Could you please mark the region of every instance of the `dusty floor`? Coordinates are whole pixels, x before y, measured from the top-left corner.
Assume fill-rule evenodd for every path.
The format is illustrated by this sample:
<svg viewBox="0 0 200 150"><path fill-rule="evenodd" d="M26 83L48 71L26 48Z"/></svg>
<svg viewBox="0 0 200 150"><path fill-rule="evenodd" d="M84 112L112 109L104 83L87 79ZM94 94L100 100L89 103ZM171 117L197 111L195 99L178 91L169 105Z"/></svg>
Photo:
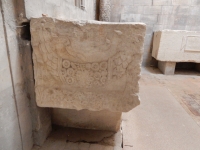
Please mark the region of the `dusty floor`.
<svg viewBox="0 0 200 150"><path fill-rule="evenodd" d="M141 105L129 112L123 114L122 122L123 142L123 149L126 150L199 150L200 148L200 77L200 73L191 71L176 71L176 74L172 76L168 76L162 75L158 69L152 68L142 68L142 76L140 82L140 93ZM112 133L104 133L104 135L97 133L91 133L79 132L82 134L77 137L84 137L85 134L90 139L92 134L98 137L96 143L94 138L93 142L87 143L87 140L81 138L76 142L68 142L74 139L67 138L63 131L55 131L51 135L47 140L42 148L37 147L33 150L106 150L121 150L121 135L120 131L117 135L112 135ZM113 143L117 143L115 147L111 146ZM106 140L103 136L107 137Z"/></svg>
<svg viewBox="0 0 200 150"><path fill-rule="evenodd" d="M123 131L123 138L124 150L200 150L200 123L199 125L200 117L200 97L200 73L191 71L176 71L176 74L172 76L168 76L162 75L158 69L150 68L143 68L142 73L142 77L140 81L140 91L141 105L129 112L123 115L123 123L122 127Z"/></svg>

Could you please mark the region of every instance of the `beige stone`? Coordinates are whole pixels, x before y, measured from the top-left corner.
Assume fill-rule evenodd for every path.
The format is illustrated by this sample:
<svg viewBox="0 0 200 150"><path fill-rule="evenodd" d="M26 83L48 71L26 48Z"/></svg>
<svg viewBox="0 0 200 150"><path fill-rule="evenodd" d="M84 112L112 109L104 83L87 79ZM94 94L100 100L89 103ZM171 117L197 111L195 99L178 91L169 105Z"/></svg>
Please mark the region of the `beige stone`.
<svg viewBox="0 0 200 150"><path fill-rule="evenodd" d="M138 95L138 82L140 75L140 69L145 30L145 24L139 23L112 23L93 21L63 21L51 18L43 17L44 18L31 19L31 34L32 38L33 54L35 81L36 100L39 107L49 107L75 109L77 110L86 109L96 111L106 109L113 111L125 112L130 110L139 104Z"/></svg>
<svg viewBox="0 0 200 150"><path fill-rule="evenodd" d="M121 112L112 112L105 110L98 111L80 110L80 111L68 109L53 109L52 112L52 120L53 124L62 126L67 127L82 128L87 129L100 130L113 131L115 132L119 130L121 122Z"/></svg>
<svg viewBox="0 0 200 150"><path fill-rule="evenodd" d="M176 63L177 62L166 62L158 61L158 67L161 71L163 74L168 75L173 75L175 71Z"/></svg>
<svg viewBox="0 0 200 150"><path fill-rule="evenodd" d="M109 22L111 17L111 0L100 0L100 16L99 17L100 21L105 21Z"/></svg>
<svg viewBox="0 0 200 150"><path fill-rule="evenodd" d="M152 56L156 59L160 61L180 62L200 62L200 32L190 31L169 30L164 30L162 31L158 31L154 33L154 37L153 46Z"/></svg>

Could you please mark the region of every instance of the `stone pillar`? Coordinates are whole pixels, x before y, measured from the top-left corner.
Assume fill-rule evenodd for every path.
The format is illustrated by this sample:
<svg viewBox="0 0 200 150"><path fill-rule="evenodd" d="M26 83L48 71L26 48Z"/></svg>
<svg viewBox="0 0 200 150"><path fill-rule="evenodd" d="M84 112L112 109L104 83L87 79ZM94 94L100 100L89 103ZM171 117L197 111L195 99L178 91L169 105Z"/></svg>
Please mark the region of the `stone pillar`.
<svg viewBox="0 0 200 150"><path fill-rule="evenodd" d="M161 71L163 74L168 75L173 75L175 71L176 62L168 62L158 61L158 67Z"/></svg>
<svg viewBox="0 0 200 150"><path fill-rule="evenodd" d="M111 0L100 0L100 15L99 20L102 21L110 22L111 12Z"/></svg>

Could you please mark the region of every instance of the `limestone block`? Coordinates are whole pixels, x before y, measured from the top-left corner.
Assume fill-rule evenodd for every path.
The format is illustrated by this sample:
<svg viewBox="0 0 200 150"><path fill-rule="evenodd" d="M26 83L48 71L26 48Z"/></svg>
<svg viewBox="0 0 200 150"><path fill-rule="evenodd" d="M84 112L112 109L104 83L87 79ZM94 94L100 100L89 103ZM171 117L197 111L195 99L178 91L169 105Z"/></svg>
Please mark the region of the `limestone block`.
<svg viewBox="0 0 200 150"><path fill-rule="evenodd" d="M188 16L182 15L176 15L174 18L174 25L177 26L175 25L181 26L185 26L187 22ZM185 28L184 27L184 29L185 29Z"/></svg>
<svg viewBox="0 0 200 150"><path fill-rule="evenodd" d="M133 0L133 3L131 4L136 5L152 5L152 0ZM130 2L129 5L131 5ZM127 0L129 1L131 0Z"/></svg>
<svg viewBox="0 0 200 150"><path fill-rule="evenodd" d="M31 1L29 0L24 0L26 13L26 17L29 19L35 17L41 17L43 13L44 14L47 14L49 17L67 19L75 19L73 18L80 19L95 19L94 16L95 16L94 9L95 11L94 5L95 7L94 2L93 0L90 1L84 0L81 1L86 3L78 3L78 4L75 2L79 2L82 0L42 0L44 1L38 0ZM84 4L85 8L85 10L80 9L81 6L79 5Z"/></svg>
<svg viewBox="0 0 200 150"><path fill-rule="evenodd" d="M158 31L154 33L154 37L153 46L152 56L156 59L160 61L180 62L200 62L200 32L191 31L171 30L164 30L162 31Z"/></svg>
<svg viewBox="0 0 200 150"><path fill-rule="evenodd" d="M35 92L34 75L32 61L32 50L30 41L27 41L19 40L20 44L24 46L21 50L22 56L22 62L23 66L22 67L27 69L23 69L23 74L25 83L24 84L24 89L26 90L22 90L19 86L20 85L16 86L15 85L16 97L18 101L18 110L20 113L21 109L20 111L21 106L26 105L28 105L26 109L30 110L31 114L31 117L30 115L32 125L31 125L33 133L34 134L31 134L34 144L35 145L41 146L44 142L48 136L51 131L51 124L52 126L51 119L51 113L50 109L46 108L41 108L37 106L35 98ZM29 124L24 122L21 126L24 131L28 126L26 125ZM22 95L24 95L29 99L27 99L25 104L23 104L23 103ZM29 139L25 136L24 135L23 140L25 144L29 143L30 142L25 142ZM23 120L27 121L29 120L23 117L25 116L22 116ZM25 129L22 125L26 126L26 128ZM26 96L24 93L25 91L27 94ZM18 87L18 90L16 90L16 87Z"/></svg>
<svg viewBox="0 0 200 150"><path fill-rule="evenodd" d="M171 0L153 0L153 5L160 5L158 6L167 5L171 5Z"/></svg>
<svg viewBox="0 0 200 150"><path fill-rule="evenodd" d="M168 75L173 75L175 71L176 63L177 62L164 62L158 61L158 68L160 69L163 74Z"/></svg>
<svg viewBox="0 0 200 150"><path fill-rule="evenodd" d="M190 15L195 15L199 16L200 14L200 7L198 6L195 6L191 7Z"/></svg>
<svg viewBox="0 0 200 150"><path fill-rule="evenodd" d="M55 125L63 126L66 127L79 128L97 130L101 130L117 132L119 130L121 121L121 112L113 112L106 110L96 111L82 110L78 111L73 109L61 109L56 108L52 109L52 123Z"/></svg>
<svg viewBox="0 0 200 150"><path fill-rule="evenodd" d="M111 112L107 110L96 111L82 110L79 111L70 109L58 109L56 108L52 110L52 120L53 124L62 126L67 127L80 128L98 130L113 131L115 132L119 130L121 122L121 112Z"/></svg>
<svg viewBox="0 0 200 150"><path fill-rule="evenodd" d="M141 15L139 14L131 14L127 13L129 14L121 14L121 18L120 22L139 22L141 18Z"/></svg>
<svg viewBox="0 0 200 150"><path fill-rule="evenodd" d="M100 20L101 21L105 21L109 22L110 21L111 13L111 1L109 0L101 0L100 3L100 18L99 16Z"/></svg>
<svg viewBox="0 0 200 150"><path fill-rule="evenodd" d="M165 15L172 14L173 10L173 6L162 6L162 14Z"/></svg>
<svg viewBox="0 0 200 150"><path fill-rule="evenodd" d="M160 14L162 11L162 6L144 6L144 14L154 15L155 14Z"/></svg>
<svg viewBox="0 0 200 150"><path fill-rule="evenodd" d="M158 16L156 15L141 15L141 20L139 21L144 22L147 24L156 24L158 20Z"/></svg>
<svg viewBox="0 0 200 150"><path fill-rule="evenodd" d="M191 0L172 0L172 5L190 5L191 4Z"/></svg>
<svg viewBox="0 0 200 150"><path fill-rule="evenodd" d="M190 10L190 6L173 6L173 9L172 14L177 15L184 15L182 16L186 15L189 15ZM188 18L189 18L189 17L188 16Z"/></svg>
<svg viewBox="0 0 200 150"><path fill-rule="evenodd" d="M93 21L63 21L45 17L31 20L31 34L32 38L33 54L35 81L36 100L39 107L50 107L74 109L80 110L85 109L96 111L106 109L113 111L127 112L139 104L138 96L137 94L139 90L138 86L138 82L140 75L140 69L145 30L145 24L139 23L113 23Z"/></svg>
<svg viewBox="0 0 200 150"><path fill-rule="evenodd" d="M197 6L195 5L200 5L200 1L198 0L192 0L192 5Z"/></svg>

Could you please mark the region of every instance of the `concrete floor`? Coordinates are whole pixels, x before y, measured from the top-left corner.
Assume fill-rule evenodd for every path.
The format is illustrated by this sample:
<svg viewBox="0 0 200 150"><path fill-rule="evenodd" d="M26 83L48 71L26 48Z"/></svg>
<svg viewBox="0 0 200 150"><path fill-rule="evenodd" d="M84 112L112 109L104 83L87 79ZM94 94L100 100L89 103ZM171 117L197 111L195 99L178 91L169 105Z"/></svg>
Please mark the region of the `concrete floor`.
<svg viewBox="0 0 200 150"><path fill-rule="evenodd" d="M66 128L65 127L53 126L53 130L50 135L47 139L42 147L38 147L36 146L31 150L114 150L112 149L118 150L122 150L121 146L122 142L122 135L120 130L118 133L116 133L109 131L90 130L86 129Z"/></svg>
<svg viewBox="0 0 200 150"><path fill-rule="evenodd" d="M124 113L122 119L123 141L123 149L126 150L200 150L200 80L200 73L189 71L177 71L175 75L169 76L162 75L158 69L152 68L142 68L142 76L140 80L140 93L141 105L127 113ZM50 147L54 149L61 150L114 150L122 149L118 146L122 144L117 141L118 147L113 148L113 146L107 146L101 143L97 144L93 143L82 143L62 142L54 138L52 143L52 134L47 140L42 148L36 148L33 150L50 150L50 148L45 149L45 147Z"/></svg>
<svg viewBox="0 0 200 150"><path fill-rule="evenodd" d="M142 77L140 81L140 91L141 105L129 112L123 114L123 123L122 127L123 131L123 138L124 150L200 150L200 128L199 123L200 113L200 73L184 71L184 72L179 71L173 76L166 76L161 74L159 70L151 68L144 68L142 71Z"/></svg>

